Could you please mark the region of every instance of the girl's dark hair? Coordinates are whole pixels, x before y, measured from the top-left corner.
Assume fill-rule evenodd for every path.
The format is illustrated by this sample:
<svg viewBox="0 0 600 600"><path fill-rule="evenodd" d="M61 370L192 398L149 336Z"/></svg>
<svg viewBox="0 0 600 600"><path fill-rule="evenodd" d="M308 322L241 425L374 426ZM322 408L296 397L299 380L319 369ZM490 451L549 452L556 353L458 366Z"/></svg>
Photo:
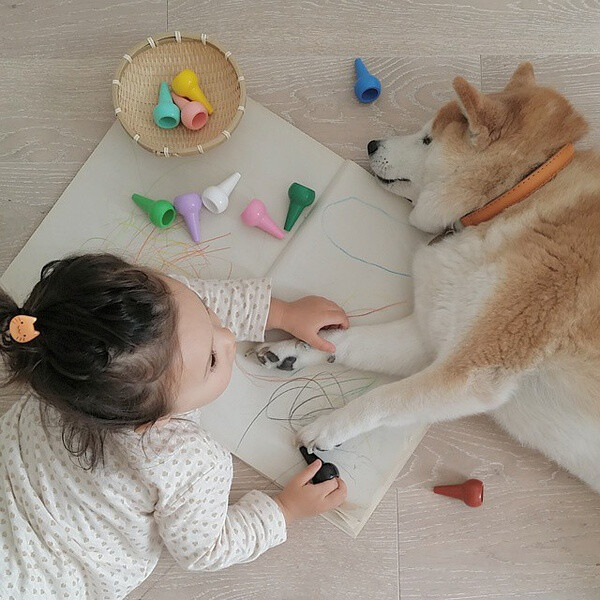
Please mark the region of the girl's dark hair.
<svg viewBox="0 0 600 600"><path fill-rule="evenodd" d="M136 267L111 254L85 254L54 261L43 266L41 278L21 308L0 288L0 350L8 371L8 383L27 384L40 399L59 410L61 415L63 444L86 468L93 469L103 458L104 439L107 435L154 421L169 413L173 358L177 356L176 308L167 284L154 271ZM9 332L9 321L18 313L37 317L34 327L41 334L27 344L14 341Z"/></svg>

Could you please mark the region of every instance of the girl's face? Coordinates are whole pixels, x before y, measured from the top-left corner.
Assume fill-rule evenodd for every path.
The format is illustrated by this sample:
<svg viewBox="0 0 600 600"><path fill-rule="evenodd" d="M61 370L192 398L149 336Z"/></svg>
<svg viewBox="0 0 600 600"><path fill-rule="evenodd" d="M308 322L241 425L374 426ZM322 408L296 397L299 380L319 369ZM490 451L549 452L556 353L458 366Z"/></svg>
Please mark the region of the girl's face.
<svg viewBox="0 0 600 600"><path fill-rule="evenodd" d="M172 293L178 309L178 319L177 332L181 357L181 375L179 381L175 384L176 396L172 412L174 414L187 412L210 403L221 395L229 383L231 377L236 348L235 336L229 329L222 327L216 314L205 306L197 294L182 283L169 277L163 276Z"/></svg>

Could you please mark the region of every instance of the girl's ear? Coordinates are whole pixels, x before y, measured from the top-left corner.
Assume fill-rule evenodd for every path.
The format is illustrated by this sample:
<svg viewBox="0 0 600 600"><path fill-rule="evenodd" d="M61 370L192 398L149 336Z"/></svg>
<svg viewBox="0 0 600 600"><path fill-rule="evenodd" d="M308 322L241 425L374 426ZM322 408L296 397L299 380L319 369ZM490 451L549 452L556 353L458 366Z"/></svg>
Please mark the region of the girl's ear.
<svg viewBox="0 0 600 600"><path fill-rule="evenodd" d="M482 149L500 137L501 129L507 117L507 111L505 107L500 101L492 99L482 93L462 77L456 77L453 81L453 86L458 98L458 104L463 116L467 119L472 144Z"/></svg>

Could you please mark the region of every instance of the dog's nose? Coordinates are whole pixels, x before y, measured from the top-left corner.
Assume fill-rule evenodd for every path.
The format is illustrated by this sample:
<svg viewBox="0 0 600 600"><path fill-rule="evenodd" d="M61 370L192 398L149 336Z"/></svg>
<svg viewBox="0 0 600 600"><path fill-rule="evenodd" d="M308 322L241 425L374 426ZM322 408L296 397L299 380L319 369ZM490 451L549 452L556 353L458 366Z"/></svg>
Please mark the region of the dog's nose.
<svg viewBox="0 0 600 600"><path fill-rule="evenodd" d="M372 155L378 148L380 144L380 140L370 140L367 146L367 149L368 155Z"/></svg>

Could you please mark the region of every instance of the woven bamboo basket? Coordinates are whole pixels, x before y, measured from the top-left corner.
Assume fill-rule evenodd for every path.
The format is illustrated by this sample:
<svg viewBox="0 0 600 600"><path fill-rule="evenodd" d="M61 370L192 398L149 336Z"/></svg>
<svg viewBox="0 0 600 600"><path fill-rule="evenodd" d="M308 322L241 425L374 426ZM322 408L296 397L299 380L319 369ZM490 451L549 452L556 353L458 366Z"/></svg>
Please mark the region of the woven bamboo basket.
<svg viewBox="0 0 600 600"><path fill-rule="evenodd" d="M199 36L183 34L176 32L149 38L125 54L117 69L112 87L113 102L116 116L132 139L146 149L160 156L187 156L204 153L230 138L245 112L246 94L244 78L230 52L222 49L219 45L204 34ZM161 81L169 83L183 69L192 69L198 76L200 86L213 106L214 111L203 128L196 131L189 130L181 124L173 129L161 129L153 121L153 109L158 99L158 92Z"/></svg>

